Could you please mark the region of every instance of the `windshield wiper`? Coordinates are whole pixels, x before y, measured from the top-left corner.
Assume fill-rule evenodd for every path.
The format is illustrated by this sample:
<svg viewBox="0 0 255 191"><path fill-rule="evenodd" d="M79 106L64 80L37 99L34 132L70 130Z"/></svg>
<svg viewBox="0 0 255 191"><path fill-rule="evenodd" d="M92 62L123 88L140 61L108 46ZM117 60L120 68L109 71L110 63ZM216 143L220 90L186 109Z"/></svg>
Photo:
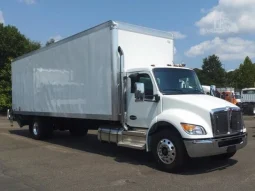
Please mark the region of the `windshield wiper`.
<svg viewBox="0 0 255 191"><path fill-rule="evenodd" d="M163 89L162 91L166 92L167 90L167 92L172 91L184 94L197 93L204 94L201 90L195 89L179 89L175 88L177 89L171 88L173 89Z"/></svg>
<svg viewBox="0 0 255 191"><path fill-rule="evenodd" d="M173 91L183 93L185 92L181 89L177 89L171 88L173 89L164 89L161 91Z"/></svg>
<svg viewBox="0 0 255 191"><path fill-rule="evenodd" d="M204 94L201 90L195 89L193 89L194 92Z"/></svg>

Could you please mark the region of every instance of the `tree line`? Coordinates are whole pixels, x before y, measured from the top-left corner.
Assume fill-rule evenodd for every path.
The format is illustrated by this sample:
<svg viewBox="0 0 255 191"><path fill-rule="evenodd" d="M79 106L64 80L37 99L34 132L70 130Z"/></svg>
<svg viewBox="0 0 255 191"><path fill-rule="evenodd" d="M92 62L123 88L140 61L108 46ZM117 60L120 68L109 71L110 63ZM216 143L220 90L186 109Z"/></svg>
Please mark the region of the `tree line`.
<svg viewBox="0 0 255 191"><path fill-rule="evenodd" d="M19 31L17 27L9 25L5 26L1 23L0 24L0 111L5 111L10 108L11 108L12 99L11 76L11 64L12 60L18 57L40 48L43 46L42 44L36 41L32 41ZM50 44L54 43L54 39L50 39L45 45L46 46L50 45Z"/></svg>
<svg viewBox="0 0 255 191"><path fill-rule="evenodd" d="M6 109L11 108L12 98L11 75L11 64L12 60L20 56L40 48L43 46L40 42L33 41L28 38L23 34L14 26L9 25L5 26L0 23L0 111L6 111ZM203 63L201 69L196 68L194 69L198 76L201 84L206 85L215 85L218 87L225 87L225 86L238 88L241 89L245 87L253 87L255 80L255 64L253 64L250 58L246 57L240 65L238 69L228 72L225 71L219 58L215 54L203 59ZM54 43L54 39L51 39L44 45L47 46Z"/></svg>
<svg viewBox="0 0 255 191"><path fill-rule="evenodd" d="M200 81L202 85L214 85L217 87L232 87L240 90L244 88L254 87L255 85L255 63L252 63L252 61L248 56L244 58L244 62L240 63L238 68L232 71L226 71L225 68L221 62L219 57L214 54L203 59L203 61L202 68L196 68L194 69L197 74Z"/></svg>

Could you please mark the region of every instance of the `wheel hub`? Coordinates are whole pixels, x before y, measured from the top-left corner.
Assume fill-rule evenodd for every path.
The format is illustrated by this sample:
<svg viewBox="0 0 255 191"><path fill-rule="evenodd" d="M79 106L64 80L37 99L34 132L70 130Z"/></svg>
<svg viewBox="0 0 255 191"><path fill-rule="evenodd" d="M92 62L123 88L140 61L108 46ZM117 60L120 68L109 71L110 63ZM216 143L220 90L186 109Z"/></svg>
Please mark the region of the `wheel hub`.
<svg viewBox="0 0 255 191"><path fill-rule="evenodd" d="M34 135L38 135L38 124L36 123L34 123L33 127L33 131Z"/></svg>
<svg viewBox="0 0 255 191"><path fill-rule="evenodd" d="M171 164L175 160L176 156L176 150L174 145L170 140L166 139L162 139L158 144L157 149L158 156L163 163L167 164Z"/></svg>
<svg viewBox="0 0 255 191"><path fill-rule="evenodd" d="M168 149L164 147L162 149L162 154L165 156L169 155L168 154Z"/></svg>

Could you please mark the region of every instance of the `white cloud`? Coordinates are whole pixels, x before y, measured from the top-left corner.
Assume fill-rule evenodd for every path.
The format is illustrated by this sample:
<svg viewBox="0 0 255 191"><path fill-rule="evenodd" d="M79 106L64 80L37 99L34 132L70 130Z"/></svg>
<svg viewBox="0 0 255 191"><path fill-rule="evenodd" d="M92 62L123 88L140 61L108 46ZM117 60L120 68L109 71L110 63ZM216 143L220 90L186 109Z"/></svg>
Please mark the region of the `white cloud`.
<svg viewBox="0 0 255 191"><path fill-rule="evenodd" d="M36 0L19 0L19 1L28 5L31 5L36 3Z"/></svg>
<svg viewBox="0 0 255 191"><path fill-rule="evenodd" d="M202 13L207 13L209 11L204 8L201 8L200 11Z"/></svg>
<svg viewBox="0 0 255 191"><path fill-rule="evenodd" d="M182 32L176 31L170 31L174 36L175 39L183 39L187 37L186 35L181 33Z"/></svg>
<svg viewBox="0 0 255 191"><path fill-rule="evenodd" d="M57 36L50 37L50 39L54 39L55 43L56 42L62 39L62 36L60 35L55 35Z"/></svg>
<svg viewBox="0 0 255 191"><path fill-rule="evenodd" d="M212 33L217 34L241 33L255 33L255 24L254 20L255 16L255 0L219 0L218 4L214 7L203 17L198 21L194 24L200 29L200 34L204 35Z"/></svg>
<svg viewBox="0 0 255 191"><path fill-rule="evenodd" d="M214 39L210 41L210 40L202 42L200 44L193 46L187 51L185 52L186 56L190 57L194 57L204 55L215 54L219 56L220 60L243 60L247 55L251 58L255 58L255 41L245 40L239 37L223 39L218 37L215 37Z"/></svg>
<svg viewBox="0 0 255 191"><path fill-rule="evenodd" d="M0 23L3 23L4 25L5 21L4 18L3 13L4 12L0 11Z"/></svg>
<svg viewBox="0 0 255 191"><path fill-rule="evenodd" d="M203 8L201 9L200 10L201 13L205 13L207 11Z"/></svg>
<svg viewBox="0 0 255 191"><path fill-rule="evenodd" d="M4 25L4 16L3 11L0 11L0 23L3 23Z"/></svg>

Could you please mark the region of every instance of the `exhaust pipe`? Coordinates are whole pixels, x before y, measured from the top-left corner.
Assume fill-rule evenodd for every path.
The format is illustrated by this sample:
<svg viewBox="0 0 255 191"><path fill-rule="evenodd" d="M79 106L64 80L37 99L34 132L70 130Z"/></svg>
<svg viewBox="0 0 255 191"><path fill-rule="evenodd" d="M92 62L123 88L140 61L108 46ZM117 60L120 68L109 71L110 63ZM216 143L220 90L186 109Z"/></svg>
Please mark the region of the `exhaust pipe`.
<svg viewBox="0 0 255 191"><path fill-rule="evenodd" d="M124 76L124 53L123 49L119 46L118 48L118 52L120 55L120 85L121 93L120 97L121 107L120 109L121 113L121 122L125 130L128 130L128 128L126 124L126 99L125 92L126 84L125 79L126 81L126 76Z"/></svg>

